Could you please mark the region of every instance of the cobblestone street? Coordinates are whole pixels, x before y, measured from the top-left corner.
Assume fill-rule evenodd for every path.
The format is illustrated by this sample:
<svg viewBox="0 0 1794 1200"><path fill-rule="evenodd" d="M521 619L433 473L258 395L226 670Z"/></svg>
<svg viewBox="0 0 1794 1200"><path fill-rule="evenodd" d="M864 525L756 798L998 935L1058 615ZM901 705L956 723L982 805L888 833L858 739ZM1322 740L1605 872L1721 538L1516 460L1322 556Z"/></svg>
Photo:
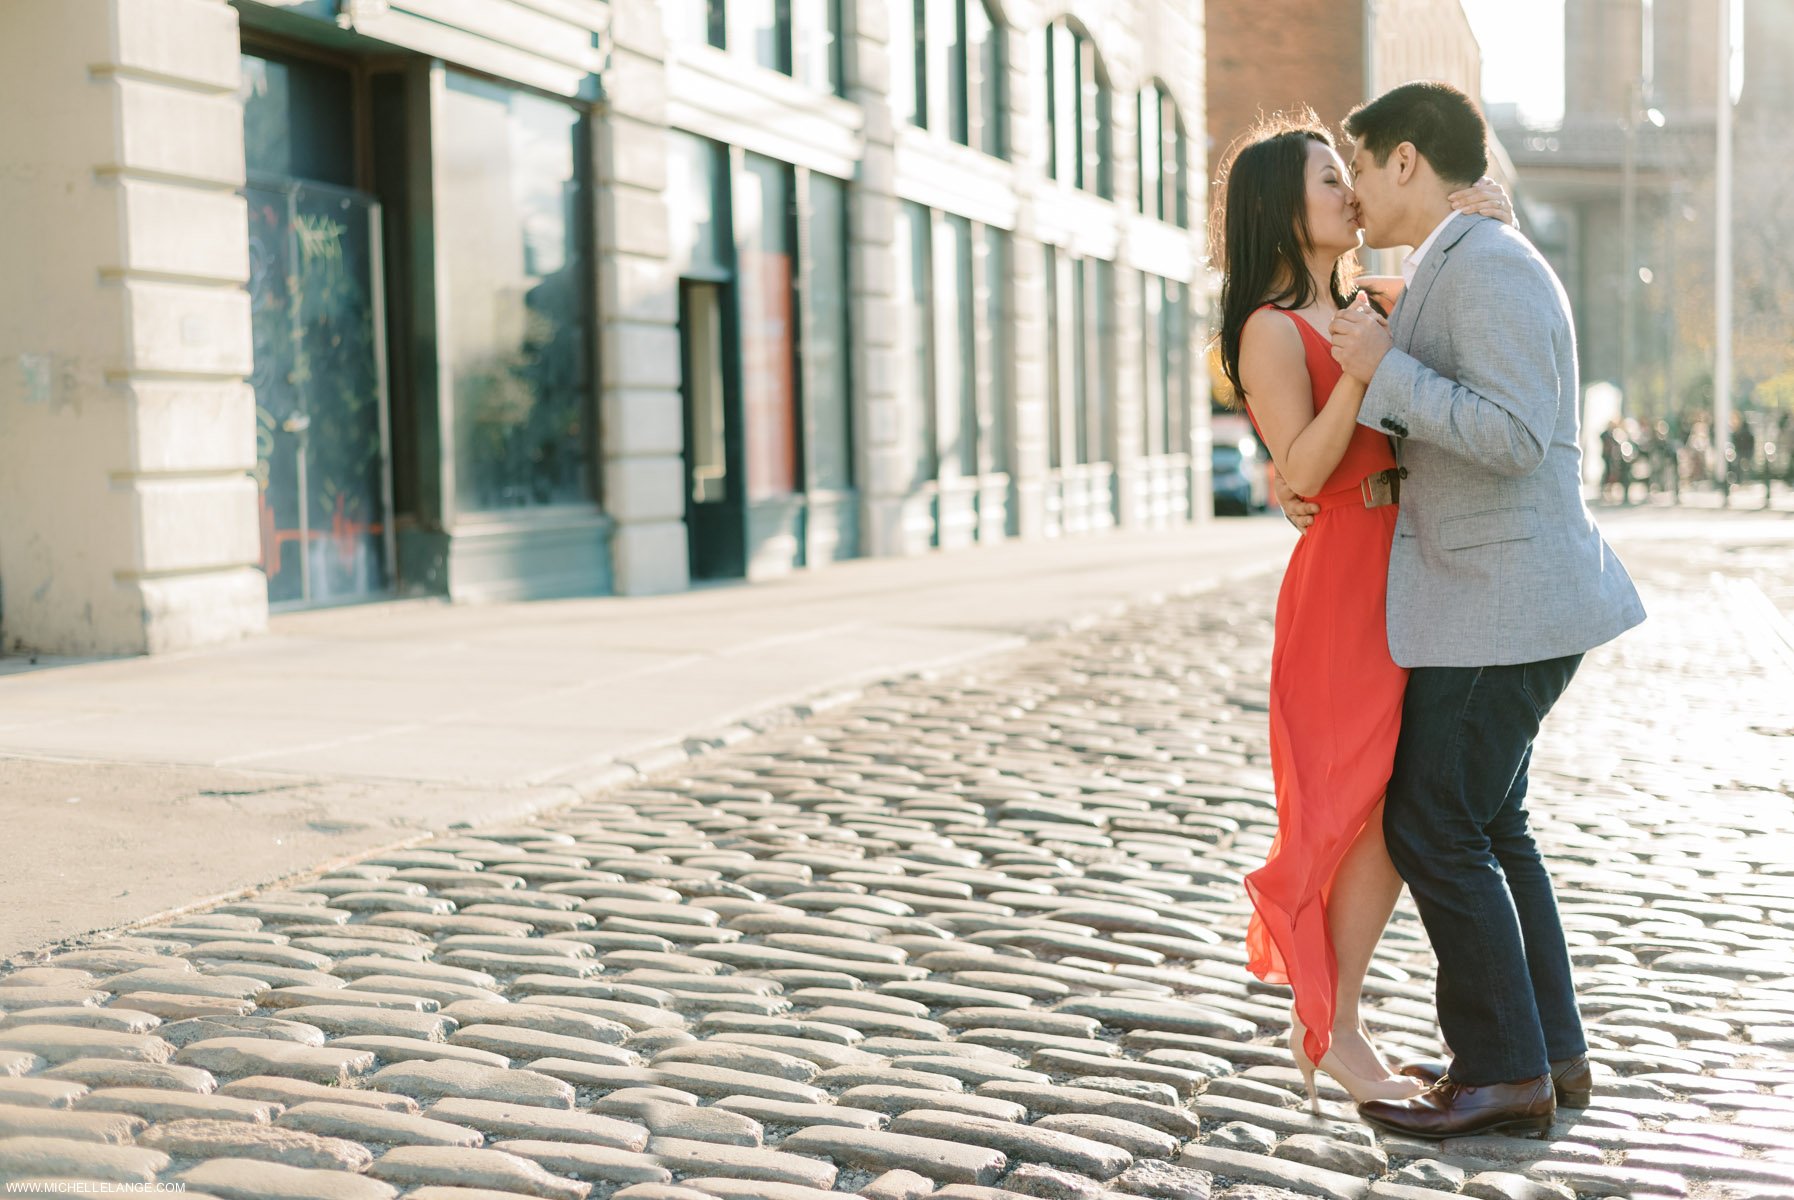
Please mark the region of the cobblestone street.
<svg viewBox="0 0 1794 1200"><path fill-rule="evenodd" d="M1264 710L1274 576L1134 610L945 676L912 678L529 825L459 831L289 886L79 947L54 949L0 978L0 1179L47 1181L6 1195L81 1195L66 1180L185 1184L185 1195L256 1200L579 1200L811 1200L846 1192L876 1200L1143 1197L1177 1200L1689 1197L1708 1200L1794 1198L1794 648L1781 643L1773 603L1664 551L1638 557L1651 621L1591 658L1546 727L1532 771L1535 825L1555 868L1597 1068L1594 1106L1564 1114L1545 1141L1493 1136L1424 1144L1376 1135L1322 1076L1325 1116L1309 1116L1286 1047L1288 996L1244 972L1242 874L1262 862L1274 825ZM1372 969L1372 1027L1390 1053L1436 1054L1429 950L1405 901ZM1794 544L1752 558L1765 577L1794 578Z"/></svg>

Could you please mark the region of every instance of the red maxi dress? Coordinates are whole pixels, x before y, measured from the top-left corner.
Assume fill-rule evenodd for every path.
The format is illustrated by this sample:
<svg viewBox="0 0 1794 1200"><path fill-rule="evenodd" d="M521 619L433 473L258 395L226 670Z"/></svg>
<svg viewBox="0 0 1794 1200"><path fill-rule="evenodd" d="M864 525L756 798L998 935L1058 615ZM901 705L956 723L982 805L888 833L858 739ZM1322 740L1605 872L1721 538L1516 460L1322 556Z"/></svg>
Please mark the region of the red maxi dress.
<svg viewBox="0 0 1794 1200"><path fill-rule="evenodd" d="M1388 438L1359 425L1339 465L1314 500L1322 510L1294 549L1277 598L1270 684L1270 742L1278 827L1266 864L1245 878L1254 911L1247 937L1250 970L1263 980L1291 985L1308 1055L1317 1064L1328 1050L1335 1013L1338 969L1325 915L1329 891L1340 863L1383 797L1392 768L1407 674L1390 656L1386 624L1387 576L1397 511L1394 504L1367 509L1360 485L1366 476L1396 466ZM1286 313L1301 333L1317 413L1342 375L1327 338L1296 313Z"/></svg>

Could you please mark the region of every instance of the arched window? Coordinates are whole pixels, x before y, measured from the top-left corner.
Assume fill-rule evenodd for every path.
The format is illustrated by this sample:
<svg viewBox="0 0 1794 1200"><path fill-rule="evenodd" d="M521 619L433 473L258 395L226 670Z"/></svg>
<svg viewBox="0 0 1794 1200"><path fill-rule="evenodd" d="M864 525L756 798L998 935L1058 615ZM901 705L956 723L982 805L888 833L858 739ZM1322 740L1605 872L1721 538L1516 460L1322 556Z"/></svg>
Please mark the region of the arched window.
<svg viewBox="0 0 1794 1200"><path fill-rule="evenodd" d="M1003 42L1005 31L1001 21L984 0L955 0L955 38L948 58L948 92L953 140L996 157L1006 157L1006 140L1004 136L1006 67Z"/></svg>
<svg viewBox="0 0 1794 1200"><path fill-rule="evenodd" d="M1112 140L1112 90L1089 36L1062 19L1047 27L1047 113L1049 129L1049 165L1052 178L1109 199L1113 199Z"/></svg>
<svg viewBox="0 0 1794 1200"><path fill-rule="evenodd" d="M1153 83L1142 88L1137 97L1139 182L1138 203L1141 214L1188 228L1189 216L1185 182L1187 170L1187 135L1174 100L1160 85Z"/></svg>

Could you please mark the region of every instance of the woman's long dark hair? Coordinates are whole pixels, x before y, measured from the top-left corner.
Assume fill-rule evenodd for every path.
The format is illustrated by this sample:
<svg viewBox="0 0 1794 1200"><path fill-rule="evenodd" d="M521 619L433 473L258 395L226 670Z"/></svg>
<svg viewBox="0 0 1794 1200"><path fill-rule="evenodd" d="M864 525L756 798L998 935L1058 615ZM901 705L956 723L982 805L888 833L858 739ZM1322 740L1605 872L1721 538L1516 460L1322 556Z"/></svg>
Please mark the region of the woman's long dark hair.
<svg viewBox="0 0 1794 1200"><path fill-rule="evenodd" d="M1239 366L1242 330L1251 314L1266 302L1285 309L1303 309L1316 300L1305 256L1311 237L1306 218L1307 166L1310 143L1334 147L1334 138L1310 111L1271 117L1236 141L1223 165L1223 206L1216 215L1211 239L1218 251L1214 262L1222 273L1220 346L1222 367L1238 402L1245 401ZM1349 254L1336 263L1328 284L1333 301L1341 309L1347 305L1347 281L1355 271Z"/></svg>

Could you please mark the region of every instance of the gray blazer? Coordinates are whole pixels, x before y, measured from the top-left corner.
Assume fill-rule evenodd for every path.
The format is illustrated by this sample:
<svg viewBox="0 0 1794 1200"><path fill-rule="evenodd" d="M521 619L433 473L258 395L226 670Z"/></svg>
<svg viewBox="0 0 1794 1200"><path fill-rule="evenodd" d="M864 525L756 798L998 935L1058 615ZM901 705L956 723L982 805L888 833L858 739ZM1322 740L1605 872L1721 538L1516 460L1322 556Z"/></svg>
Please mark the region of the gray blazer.
<svg viewBox="0 0 1794 1200"><path fill-rule="evenodd" d="M1542 256L1512 228L1490 218L1458 216L1432 247L1390 318L1394 345L1374 374L1358 422L1393 436L1406 471L1388 579L1387 624L1392 657L1403 667L1511 665L1582 653L1643 621L1644 611L1631 579L1601 535L1582 497L1578 364L1567 294Z"/></svg>

